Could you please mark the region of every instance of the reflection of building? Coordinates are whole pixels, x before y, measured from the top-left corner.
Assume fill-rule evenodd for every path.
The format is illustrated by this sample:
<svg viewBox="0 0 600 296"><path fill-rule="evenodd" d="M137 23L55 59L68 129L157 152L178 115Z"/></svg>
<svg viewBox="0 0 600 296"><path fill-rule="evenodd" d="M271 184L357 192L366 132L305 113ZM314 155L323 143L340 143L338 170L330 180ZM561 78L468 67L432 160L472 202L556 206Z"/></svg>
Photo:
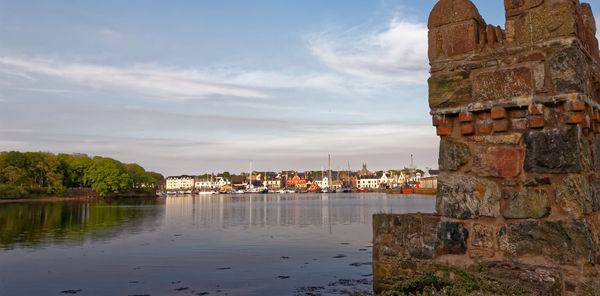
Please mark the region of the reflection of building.
<svg viewBox="0 0 600 296"><path fill-rule="evenodd" d="M194 186L194 177L185 175L181 175L183 176L171 176L166 178L166 189L169 190L192 189Z"/></svg>

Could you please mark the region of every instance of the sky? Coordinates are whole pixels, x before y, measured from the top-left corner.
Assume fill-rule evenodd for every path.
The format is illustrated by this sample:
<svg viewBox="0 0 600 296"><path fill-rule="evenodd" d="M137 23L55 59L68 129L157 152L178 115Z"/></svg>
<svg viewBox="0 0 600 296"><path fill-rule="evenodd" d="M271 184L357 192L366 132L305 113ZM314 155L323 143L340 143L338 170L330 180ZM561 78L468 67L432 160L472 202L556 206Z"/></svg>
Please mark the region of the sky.
<svg viewBox="0 0 600 296"><path fill-rule="evenodd" d="M140 0L66 1L0 0L0 151L43 151L55 153L81 153L111 157L169 175L248 171L251 160L255 171L326 169L328 153L332 158L332 169L359 169L363 162L372 170L410 167L412 153L416 167L437 168L439 139L431 125L427 95L427 18L436 1L390 0L282 0L156 1ZM503 0L479 0L474 2L487 23L504 26ZM592 3L593 11L599 16L600 3Z"/></svg>

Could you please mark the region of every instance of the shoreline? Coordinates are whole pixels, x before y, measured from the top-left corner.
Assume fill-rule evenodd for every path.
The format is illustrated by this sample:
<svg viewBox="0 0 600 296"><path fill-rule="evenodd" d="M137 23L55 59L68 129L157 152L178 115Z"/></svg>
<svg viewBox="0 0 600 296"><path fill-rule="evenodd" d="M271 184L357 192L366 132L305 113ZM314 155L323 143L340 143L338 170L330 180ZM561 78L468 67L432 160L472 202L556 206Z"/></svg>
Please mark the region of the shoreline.
<svg viewBox="0 0 600 296"><path fill-rule="evenodd" d="M8 199L0 199L0 204L13 203L41 202L50 202L73 201L86 201L106 199L111 200L115 199L138 198L148 198L159 197L154 195L148 195L146 196L109 196L105 197L93 196L87 196L65 197L54 197L32 198Z"/></svg>
<svg viewBox="0 0 600 296"><path fill-rule="evenodd" d="M0 199L0 204L7 203L14 203L35 202L52 202L65 201L86 200L95 199L98 197L82 196L80 197L52 197L36 198L32 198L10 199Z"/></svg>

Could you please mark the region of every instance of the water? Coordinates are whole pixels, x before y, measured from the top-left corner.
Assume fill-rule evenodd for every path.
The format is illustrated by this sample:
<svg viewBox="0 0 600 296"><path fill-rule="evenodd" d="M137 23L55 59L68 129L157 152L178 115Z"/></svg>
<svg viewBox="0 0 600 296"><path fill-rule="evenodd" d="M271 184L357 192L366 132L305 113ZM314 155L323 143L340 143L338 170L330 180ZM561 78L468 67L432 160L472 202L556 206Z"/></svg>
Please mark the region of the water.
<svg viewBox="0 0 600 296"><path fill-rule="evenodd" d="M435 201L432 197L376 194L291 194L287 195L236 195L171 197L148 200L122 200L107 202L77 202L0 204L0 295L64 295L61 291L77 292L76 295L201 295L275 295L346 295L345 291L372 291L371 259L372 213L434 212Z"/></svg>

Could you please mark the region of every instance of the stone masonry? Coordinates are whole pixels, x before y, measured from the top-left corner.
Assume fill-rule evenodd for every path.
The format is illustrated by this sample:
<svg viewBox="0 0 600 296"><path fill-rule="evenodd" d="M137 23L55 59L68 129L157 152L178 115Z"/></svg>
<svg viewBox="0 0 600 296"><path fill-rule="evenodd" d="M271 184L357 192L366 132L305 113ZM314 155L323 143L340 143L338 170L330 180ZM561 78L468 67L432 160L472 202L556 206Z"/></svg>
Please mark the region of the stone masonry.
<svg viewBox="0 0 600 296"><path fill-rule="evenodd" d="M473 3L467 0L439 0L429 17L429 55L431 74L429 81L429 102L434 125L441 139L439 161L440 173L435 215L375 215L374 220L374 242L373 265L376 293L389 288L395 277L408 277L431 270L436 264L464 268L486 264L489 276L516 283L541 295L583 295L592 287L600 287L600 60L595 22L590 5L576 0L505 0L506 18L505 28L486 24Z"/></svg>

